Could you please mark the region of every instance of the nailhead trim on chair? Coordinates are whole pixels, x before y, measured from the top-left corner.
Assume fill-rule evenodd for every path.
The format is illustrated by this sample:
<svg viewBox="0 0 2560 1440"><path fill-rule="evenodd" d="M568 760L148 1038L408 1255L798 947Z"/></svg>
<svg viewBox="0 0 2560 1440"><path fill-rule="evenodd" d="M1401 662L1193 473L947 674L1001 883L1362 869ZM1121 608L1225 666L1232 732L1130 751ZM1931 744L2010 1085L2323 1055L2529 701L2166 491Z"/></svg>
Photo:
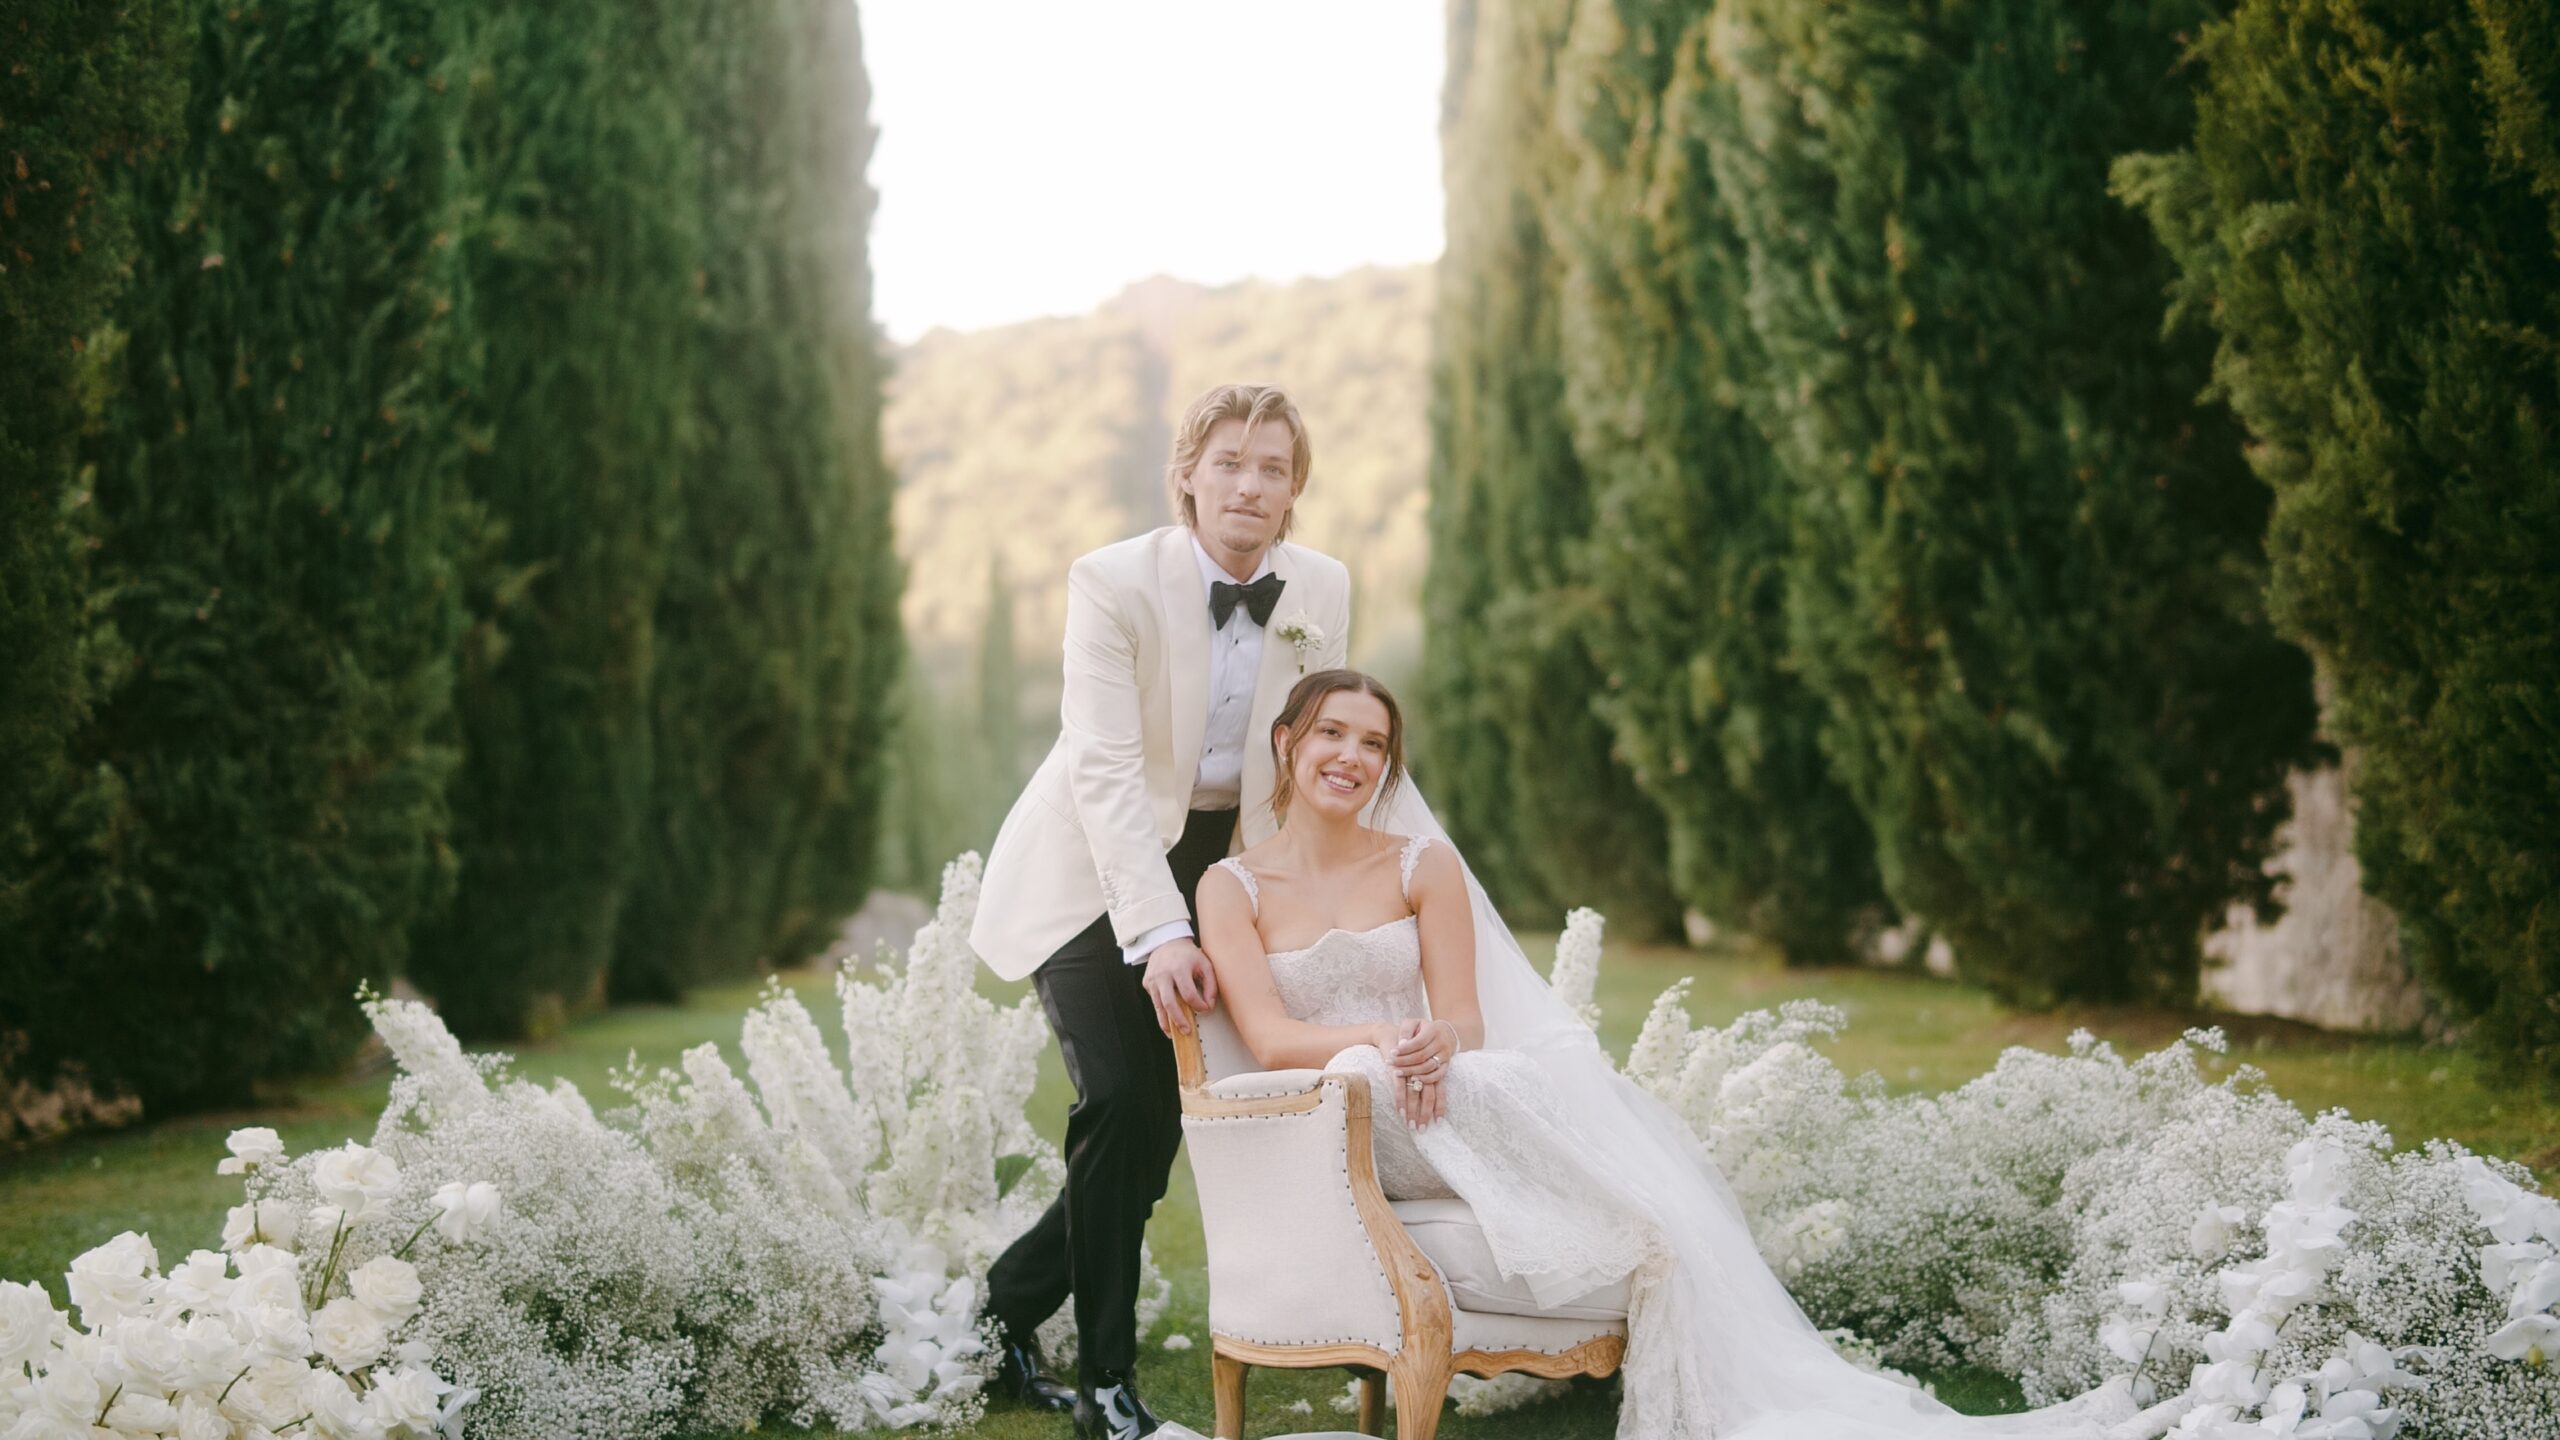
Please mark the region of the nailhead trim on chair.
<svg viewBox="0 0 2560 1440"><path fill-rule="evenodd" d="M1230 1337L1252 1343L1279 1346L1315 1346L1337 1344L1357 1344L1373 1346L1390 1355L1401 1353L1402 1325L1400 1320L1389 1328L1395 1332L1393 1338L1381 1346L1373 1336L1346 1336L1320 1340L1296 1339L1267 1341L1240 1335ZM1364 1247L1372 1262L1371 1272L1385 1300L1389 1313L1400 1317L1401 1311L1392 1283L1377 1256L1374 1244ZM1215 1123L1220 1121L1276 1118L1264 1116L1217 1116L1185 1115L1183 1123ZM1340 1104L1347 1113L1347 1102L1339 1082L1319 1081L1315 1088L1333 1088L1337 1093L1328 1103ZM1348 1169L1348 1145L1343 1150L1338 1172L1348 1195L1350 1188ZM1271 1092L1273 1096L1303 1094L1307 1091L1303 1088ZM1265 1097L1226 1096L1221 1098L1271 1098Z"/></svg>
<svg viewBox="0 0 2560 1440"><path fill-rule="evenodd" d="M1237 1100L1279 1098L1305 1094L1318 1086L1302 1086L1293 1088L1262 1090L1236 1091L1215 1091L1216 1098L1224 1100ZM1262 1118L1256 1117L1191 1115L1185 1119L1208 1120L1246 1118Z"/></svg>

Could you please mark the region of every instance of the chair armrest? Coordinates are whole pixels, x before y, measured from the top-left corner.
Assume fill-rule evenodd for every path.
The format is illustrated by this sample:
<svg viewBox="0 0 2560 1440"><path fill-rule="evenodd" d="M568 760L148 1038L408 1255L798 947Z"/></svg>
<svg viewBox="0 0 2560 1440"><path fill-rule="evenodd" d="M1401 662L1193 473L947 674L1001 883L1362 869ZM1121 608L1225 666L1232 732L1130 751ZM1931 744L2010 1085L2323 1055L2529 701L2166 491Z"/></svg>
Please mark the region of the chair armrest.
<svg viewBox="0 0 2560 1440"><path fill-rule="evenodd" d="M1397 1221L1376 1179L1372 1146L1369 1085L1358 1075L1285 1070L1237 1077L1182 1093L1184 1127L1200 1201L1211 1276L1211 1328L1219 1334L1267 1344L1368 1344L1393 1355L1406 1341L1447 1354L1453 1324L1446 1287L1436 1268Z"/></svg>
<svg viewBox="0 0 2560 1440"><path fill-rule="evenodd" d="M1313 1107L1316 1093L1327 1074L1309 1068L1233 1075L1198 1088L1183 1090L1181 1097L1184 1114L1210 1115L1293 1113ZM1273 1105L1262 1103L1271 1101L1296 1102Z"/></svg>

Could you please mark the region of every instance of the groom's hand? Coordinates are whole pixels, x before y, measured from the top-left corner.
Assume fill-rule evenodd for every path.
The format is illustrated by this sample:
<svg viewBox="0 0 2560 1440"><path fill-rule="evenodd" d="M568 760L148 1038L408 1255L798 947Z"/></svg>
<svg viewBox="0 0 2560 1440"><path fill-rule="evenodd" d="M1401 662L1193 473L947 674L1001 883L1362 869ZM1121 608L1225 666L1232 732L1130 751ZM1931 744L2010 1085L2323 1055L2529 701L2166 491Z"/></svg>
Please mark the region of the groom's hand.
<svg viewBox="0 0 2560 1440"><path fill-rule="evenodd" d="M1186 937L1167 941L1151 952L1145 964L1143 985L1155 1009L1160 1028L1167 1036L1192 1030L1191 1012L1212 1009L1216 1004L1216 983L1213 969L1194 939Z"/></svg>

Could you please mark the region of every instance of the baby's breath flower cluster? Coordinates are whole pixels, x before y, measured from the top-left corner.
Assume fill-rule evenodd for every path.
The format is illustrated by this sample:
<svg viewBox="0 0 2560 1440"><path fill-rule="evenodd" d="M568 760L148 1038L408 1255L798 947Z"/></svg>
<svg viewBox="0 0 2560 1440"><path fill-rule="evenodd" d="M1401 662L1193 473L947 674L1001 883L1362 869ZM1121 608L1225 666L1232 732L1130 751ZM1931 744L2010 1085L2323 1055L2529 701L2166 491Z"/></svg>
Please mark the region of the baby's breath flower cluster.
<svg viewBox="0 0 2560 1440"><path fill-rule="evenodd" d="M2032 1401L2051 1403L2121 1379L2147 1408L2119 1438L2381 1440L2394 1434L2497 1437L2560 1432L2560 1204L2532 1189L2525 1171L2442 1142L2396 1154L2382 1129L2335 1113L2308 1120L2249 1067L2212 1080L2199 1056L2224 1048L2219 1032L2199 1031L2130 1063L2083 1032L2062 1056L2014 1048L1987 1074L1945 1095L1889 1096L1872 1075L1852 1083L1812 1046L1842 1027L1839 1011L1802 1001L1702 1031L1688 1021L1684 982L1661 996L1629 1053L1624 1073L1668 1104L1708 1148L1738 1194L1765 1257L1843 1352L1874 1368L1975 1363L2016 1376ZM1571 1005L1591 981L1577 970L1560 994Z"/></svg>
<svg viewBox="0 0 2560 1440"><path fill-rule="evenodd" d="M436 1253L466 1254L481 1231L441 1226L443 1211L416 1194L390 1156L357 1144L291 1162L274 1130L255 1127L234 1131L219 1173L243 1176L250 1197L229 1214L222 1250L197 1250L164 1274L150 1238L128 1231L74 1259L65 1288L81 1319L76 1326L38 1285L0 1281L0 1435L10 1440L90 1440L94 1437L175 1437L179 1440L270 1440L289 1433L336 1440L414 1440L439 1433L459 1437L459 1418L474 1394L446 1382L414 1323L425 1296L419 1271L406 1257L432 1229L439 1232ZM486 1214L494 1220L499 1195L482 1181ZM280 1173L299 1176L305 1184L274 1186Z"/></svg>
<svg viewBox="0 0 2560 1440"><path fill-rule="evenodd" d="M848 1048L841 1068L812 1016L791 991L775 984L742 1025L743 1078L713 1044L687 1051L677 1067L617 1076L630 1106L600 1118L572 1085L539 1086L465 1054L425 1007L377 1001L368 1008L403 1069L376 1139L422 1181L486 1177L511 1196L510 1215L474 1264L430 1272L422 1332L458 1378L482 1391L473 1430L496 1440L565 1435L643 1437L784 1423L853 1429L965 1424L975 1416L986 1353L978 1315L986 1265L1055 1187L1059 1158L1030 1131L1026 1111L1046 1030L1029 1003L1003 1010L976 996L966 936L978 894L979 860L968 854L945 870L942 902L901 968L883 956L876 975L837 978ZM452 1213L472 1213L467 1187Z"/></svg>

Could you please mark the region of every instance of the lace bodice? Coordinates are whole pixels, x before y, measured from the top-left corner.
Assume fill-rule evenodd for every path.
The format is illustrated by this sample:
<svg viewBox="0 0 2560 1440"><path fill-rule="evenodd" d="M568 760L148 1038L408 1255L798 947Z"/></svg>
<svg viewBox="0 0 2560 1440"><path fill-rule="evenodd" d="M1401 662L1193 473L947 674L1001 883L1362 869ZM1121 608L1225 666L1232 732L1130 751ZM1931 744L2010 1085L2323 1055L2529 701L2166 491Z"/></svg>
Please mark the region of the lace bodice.
<svg viewBox="0 0 2560 1440"><path fill-rule="evenodd" d="M1418 918L1411 914L1359 932L1332 928L1307 947L1266 953L1266 959L1286 1012L1295 1019L1325 1025L1367 1024L1428 1016L1430 1008L1422 978ZM1431 838L1418 835L1407 843L1401 857L1401 890L1410 906L1412 875ZM1259 916L1258 884L1251 870L1232 857L1218 863L1230 869L1244 886L1255 917Z"/></svg>

